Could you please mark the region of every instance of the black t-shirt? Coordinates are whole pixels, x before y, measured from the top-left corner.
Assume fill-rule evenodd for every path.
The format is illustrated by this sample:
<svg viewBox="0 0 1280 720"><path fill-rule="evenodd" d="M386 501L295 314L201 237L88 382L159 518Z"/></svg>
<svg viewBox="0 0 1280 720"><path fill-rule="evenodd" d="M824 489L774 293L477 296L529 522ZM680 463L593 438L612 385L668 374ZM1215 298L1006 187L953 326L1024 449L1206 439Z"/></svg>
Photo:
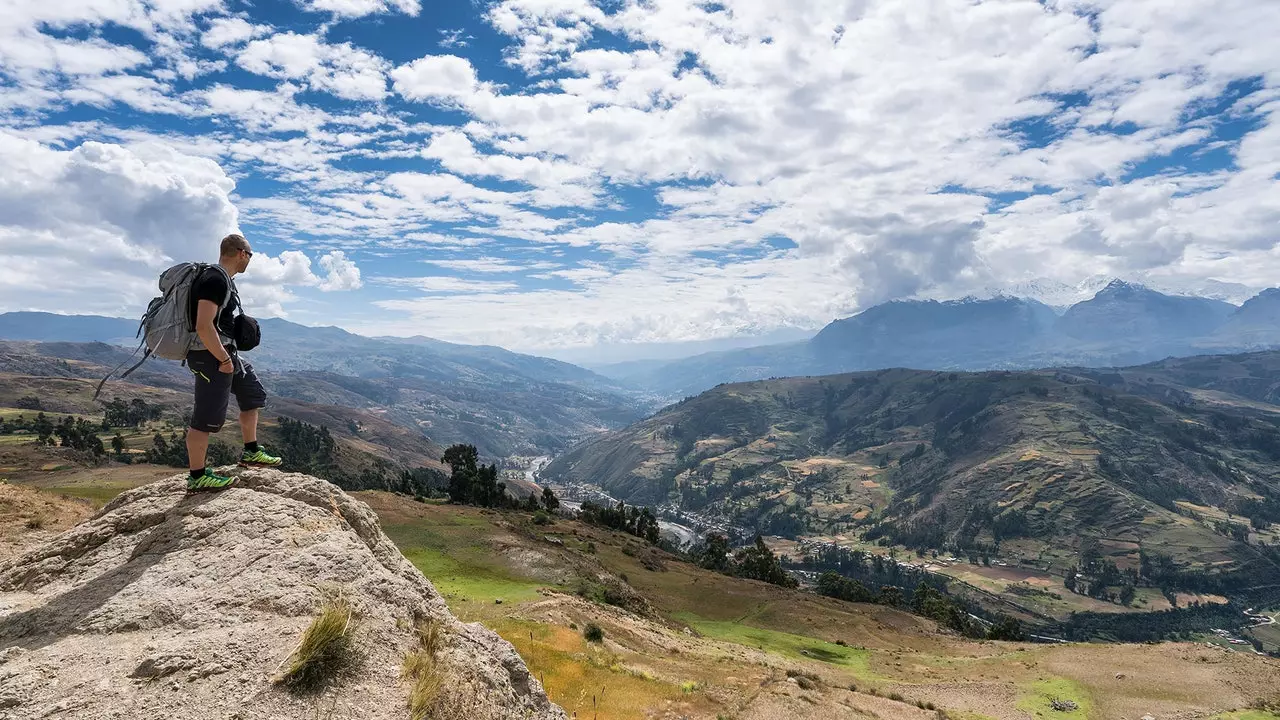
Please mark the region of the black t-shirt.
<svg viewBox="0 0 1280 720"><path fill-rule="evenodd" d="M192 288L189 313L194 327L199 300L208 300L220 306L227 297L228 287L226 275L215 268L207 268L196 280ZM228 338L233 336L235 310L238 305L238 298L235 294L235 286L232 282L231 289L233 296L219 314L214 324L222 336Z"/></svg>

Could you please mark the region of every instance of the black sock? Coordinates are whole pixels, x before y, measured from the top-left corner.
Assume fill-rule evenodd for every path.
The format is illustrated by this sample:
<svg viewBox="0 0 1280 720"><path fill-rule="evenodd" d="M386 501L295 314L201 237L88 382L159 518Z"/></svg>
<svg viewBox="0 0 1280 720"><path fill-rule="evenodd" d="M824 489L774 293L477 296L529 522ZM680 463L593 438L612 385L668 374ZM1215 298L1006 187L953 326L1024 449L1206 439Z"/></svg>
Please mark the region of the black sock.
<svg viewBox="0 0 1280 720"><path fill-rule="evenodd" d="M198 469L190 469L190 476L193 478L198 478L202 476L205 472L205 468Z"/></svg>
<svg viewBox="0 0 1280 720"><path fill-rule="evenodd" d="M252 442L248 442L244 444L244 448L246 452L257 452L259 449L258 443L256 441Z"/></svg>

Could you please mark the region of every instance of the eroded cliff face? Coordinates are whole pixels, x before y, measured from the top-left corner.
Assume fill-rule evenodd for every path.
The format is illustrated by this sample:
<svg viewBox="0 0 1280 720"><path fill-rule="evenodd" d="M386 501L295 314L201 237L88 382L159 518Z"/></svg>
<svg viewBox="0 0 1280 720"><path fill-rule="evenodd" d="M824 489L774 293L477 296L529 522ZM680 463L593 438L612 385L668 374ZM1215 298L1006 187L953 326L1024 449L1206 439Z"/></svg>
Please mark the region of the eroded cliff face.
<svg viewBox="0 0 1280 720"><path fill-rule="evenodd" d="M444 678L432 717L564 719L508 642L477 624L462 624L452 615L431 584L384 535L372 510L330 483L305 475L258 469L241 471L236 487L216 493L187 494L182 476L127 491L91 518L0 566L0 718L151 718L182 719L409 718L409 684L400 678L404 656L418 645L417 626L430 620L442 631L436 660ZM326 597L341 592L353 609L353 667L319 693L298 695L273 682Z"/></svg>

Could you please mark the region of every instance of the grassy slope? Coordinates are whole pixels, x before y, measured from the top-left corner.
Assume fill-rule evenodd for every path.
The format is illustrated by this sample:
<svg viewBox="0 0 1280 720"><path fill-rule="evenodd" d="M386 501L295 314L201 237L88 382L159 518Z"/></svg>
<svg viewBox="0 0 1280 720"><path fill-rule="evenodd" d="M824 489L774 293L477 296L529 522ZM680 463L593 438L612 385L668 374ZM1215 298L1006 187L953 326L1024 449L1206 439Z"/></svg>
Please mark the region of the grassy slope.
<svg viewBox="0 0 1280 720"><path fill-rule="evenodd" d="M865 694L874 687L881 696L899 692L908 701L932 702L959 717L991 718L1070 717L1047 709L1052 697L1071 698L1083 708L1074 717L1092 719L1192 711L1209 714L1243 708L1280 682L1280 663L1181 643L1149 646L1040 646L1003 643L975 643L937 632L931 622L879 606L855 605L711 573L666 557L658 570L635 539L560 519L550 526L533 526L528 515L416 503L381 492L359 493L378 512L391 536L433 581L459 615L487 624L513 643L534 672L543 678L553 699L580 716L597 710L601 718L642 718L663 710L693 717L745 716L797 687L787 684L785 669L811 672L824 680L824 690L812 693L816 718L822 703L850 703L886 718L915 717L916 708ZM649 600L656 613L648 620L568 595L585 574L625 575L631 587ZM606 631L603 646L585 642L579 632L586 622L598 622ZM836 690L851 683L861 688L856 695Z"/></svg>

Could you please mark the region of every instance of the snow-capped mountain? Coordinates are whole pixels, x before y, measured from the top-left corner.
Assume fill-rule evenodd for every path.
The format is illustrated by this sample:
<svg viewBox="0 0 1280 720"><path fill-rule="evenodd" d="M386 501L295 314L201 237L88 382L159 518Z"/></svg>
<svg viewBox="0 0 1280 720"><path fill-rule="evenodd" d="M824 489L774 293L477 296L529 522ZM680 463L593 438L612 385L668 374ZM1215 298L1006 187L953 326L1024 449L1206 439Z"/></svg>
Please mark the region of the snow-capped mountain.
<svg viewBox="0 0 1280 720"><path fill-rule="evenodd" d="M1261 289L1238 283L1221 281L1213 279L1193 279L1150 276L1144 273L1139 273L1127 278L1119 278L1109 275L1094 275L1072 284L1049 278L1036 278L987 287L973 294L975 298L986 299L1002 296L1020 297L1039 301L1062 312L1072 305L1089 300L1116 280L1123 280L1131 285L1139 285L1166 295L1202 298L1230 303L1238 306L1257 294Z"/></svg>

